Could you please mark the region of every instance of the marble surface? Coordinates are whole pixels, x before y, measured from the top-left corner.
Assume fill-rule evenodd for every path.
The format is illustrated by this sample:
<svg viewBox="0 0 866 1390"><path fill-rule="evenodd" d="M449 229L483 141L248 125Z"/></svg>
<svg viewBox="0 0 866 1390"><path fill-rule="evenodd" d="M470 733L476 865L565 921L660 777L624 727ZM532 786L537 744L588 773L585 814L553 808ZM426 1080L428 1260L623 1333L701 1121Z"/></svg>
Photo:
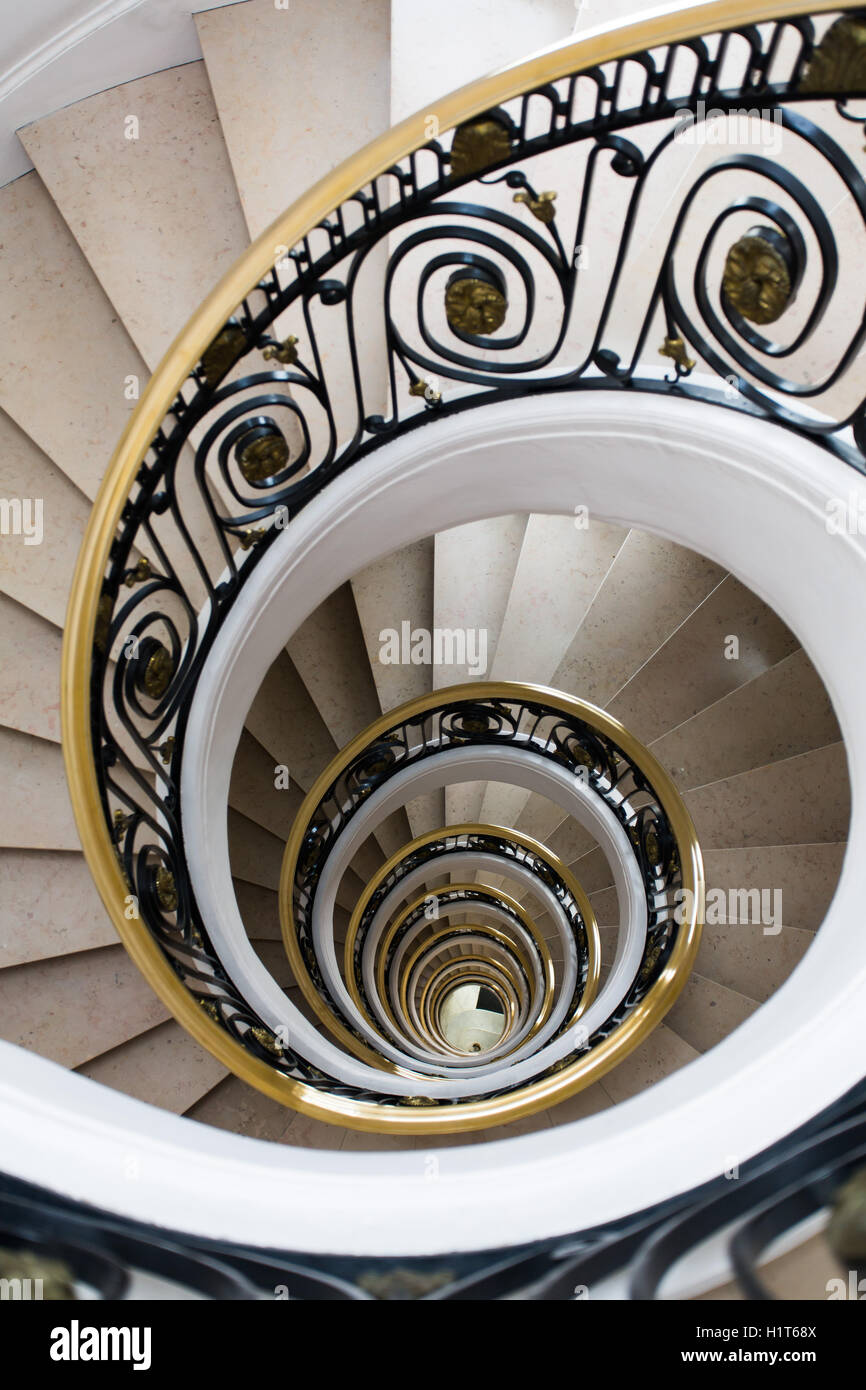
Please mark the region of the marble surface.
<svg viewBox="0 0 866 1390"><path fill-rule="evenodd" d="M797 649L799 644L784 624L760 599L731 576L726 577L607 705L608 712L623 723L641 741L648 744L776 664ZM729 639L738 638L738 656L730 660L725 652L735 650Z"/></svg>
<svg viewBox="0 0 866 1390"><path fill-rule="evenodd" d="M337 747L312 698L287 653L283 652L270 667L254 699L247 716L246 727L277 763L287 766L292 780L306 791L335 755Z"/></svg>
<svg viewBox="0 0 866 1390"><path fill-rule="evenodd" d="M697 553L643 531L631 529L552 679L556 688L603 707L693 612L724 577L724 570Z"/></svg>
<svg viewBox="0 0 866 1390"><path fill-rule="evenodd" d="M236 877L233 881L238 907L248 935L252 939L282 941L279 913L279 897L277 892Z"/></svg>
<svg viewBox="0 0 866 1390"><path fill-rule="evenodd" d="M35 171L0 189L0 274L5 288L0 304L0 408L4 409L84 494L92 499L136 401L125 398L127 377L135 376L143 389L148 379L148 368Z"/></svg>
<svg viewBox="0 0 866 1390"><path fill-rule="evenodd" d="M287 643L288 653L329 731L337 747L341 748L377 718L381 712L351 587L344 584L318 607Z"/></svg>
<svg viewBox="0 0 866 1390"><path fill-rule="evenodd" d="M3 796L0 802L0 846L25 849L79 850L80 844L67 789L63 759L59 744L0 726L0 766L3 770Z"/></svg>
<svg viewBox="0 0 866 1390"><path fill-rule="evenodd" d="M69 1067L76 1067L164 1021L169 1013L141 975L122 946L118 944L12 967L0 972L0 1037Z"/></svg>
<svg viewBox="0 0 866 1390"><path fill-rule="evenodd" d="M0 851L0 879L4 887L0 899L0 969L115 944L117 933L101 902L83 855L79 852L52 850L4 849Z"/></svg>
<svg viewBox="0 0 866 1390"><path fill-rule="evenodd" d="M650 747L681 788L698 786L837 742L841 736L824 684L806 654L800 649L653 743Z"/></svg>
<svg viewBox="0 0 866 1390"><path fill-rule="evenodd" d="M758 1005L756 1000L717 982L708 979L693 971L676 1002L665 1018L665 1026L673 1030L683 1040L700 1052L705 1052L732 1032L754 1012Z"/></svg>
<svg viewBox="0 0 866 1390"><path fill-rule="evenodd" d="M838 743L712 783L687 793L684 799L695 825L703 849L720 849L753 846L837 842L847 837L849 814L847 764L843 744Z"/></svg>
<svg viewBox="0 0 866 1390"><path fill-rule="evenodd" d="M141 355L153 370L176 335L223 274L247 247L248 236L219 120L203 62L193 62L125 83L62 109L28 126L19 134L37 170ZM138 137L126 138L131 116L137 121Z"/></svg>
<svg viewBox="0 0 866 1390"><path fill-rule="evenodd" d="M0 722L10 728L56 742L60 740L60 681L61 635L56 626L0 593Z"/></svg>
<svg viewBox="0 0 866 1390"><path fill-rule="evenodd" d="M619 1103L644 1090L701 1055L697 1050L679 1036L662 1022L633 1053L604 1077L604 1088L614 1102Z"/></svg>
<svg viewBox="0 0 866 1390"><path fill-rule="evenodd" d="M97 1082L177 1114L182 1114L228 1075L227 1069L172 1019L78 1066L79 1072Z"/></svg>
<svg viewBox="0 0 866 1390"><path fill-rule="evenodd" d="M40 544L25 544L22 536L3 536L0 545L0 590L62 629L76 562L90 510L89 500L9 416L0 409L0 497L42 501L42 540Z"/></svg>

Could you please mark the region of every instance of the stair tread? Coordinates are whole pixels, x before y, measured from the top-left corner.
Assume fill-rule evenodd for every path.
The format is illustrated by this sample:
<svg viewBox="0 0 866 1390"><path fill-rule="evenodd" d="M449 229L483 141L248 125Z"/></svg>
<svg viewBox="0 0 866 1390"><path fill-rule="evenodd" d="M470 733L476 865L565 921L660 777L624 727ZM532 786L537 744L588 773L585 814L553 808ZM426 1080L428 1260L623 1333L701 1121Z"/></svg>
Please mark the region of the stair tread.
<svg viewBox="0 0 866 1390"><path fill-rule="evenodd" d="M172 1018L77 1066L78 1073L113 1089L176 1114L182 1114L228 1074L226 1067L202 1047Z"/></svg>
<svg viewBox="0 0 866 1390"><path fill-rule="evenodd" d="M73 103L25 127L19 135L37 170L141 355L152 370L222 274L246 249L248 236L204 63L199 61L150 74ZM130 116L139 122L138 138L127 138Z"/></svg>
<svg viewBox="0 0 866 1390"><path fill-rule="evenodd" d="M144 387L148 369L35 171L0 189L0 271L5 285L0 311L0 405L87 497L93 499L135 402L125 397L125 384L132 376Z"/></svg>

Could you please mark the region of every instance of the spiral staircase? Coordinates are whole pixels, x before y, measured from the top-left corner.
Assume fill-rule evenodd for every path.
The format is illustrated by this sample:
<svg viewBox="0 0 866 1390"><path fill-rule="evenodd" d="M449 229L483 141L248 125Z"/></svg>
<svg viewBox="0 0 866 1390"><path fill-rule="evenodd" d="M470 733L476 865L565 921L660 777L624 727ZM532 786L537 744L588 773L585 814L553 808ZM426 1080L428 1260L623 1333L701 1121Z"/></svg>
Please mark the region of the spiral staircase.
<svg viewBox="0 0 866 1390"><path fill-rule="evenodd" d="M0 961L4 1221L37 1190L111 1215L172 1230L246 1249L279 1249L387 1260L520 1247L658 1212L769 1150L780 1174L795 1152L773 1147L805 1132L858 1083L859 868L845 852L859 813L862 533L827 524L839 500L856 516L862 497L863 158L861 20L795 6L705 6L574 36L574 6L513 4L494 41L487 6L463 6L465 87L453 95L408 7L369 0L350 32L339 4L248 0L196 16L202 58L90 94L18 132L33 169L0 189L3 324L0 382L2 850ZM744 1251L782 1296L827 1297L826 1195ZM674 1290L726 1298L729 1265L711 1245L712 1222L693 1237L706 1257ZM700 102L734 113L718 140L676 141L677 110ZM848 1111L834 1109L814 1144L848 1124L835 1187L854 1170L863 1140ZM549 1271L529 1261L507 1296L550 1296ZM454 1279L403 1272L404 1296L438 1296ZM550 1176L550 1198L515 1200L533 1174ZM381 1273L345 1295L395 1296ZM588 1181L568 1197L566 1171L578 1153ZM648 1257L638 1296L654 1296L662 1275ZM191 1217L185 1163L203 1178ZM63 1133L69 1178L55 1169ZM209 1294L236 1297L210 1273Z"/></svg>

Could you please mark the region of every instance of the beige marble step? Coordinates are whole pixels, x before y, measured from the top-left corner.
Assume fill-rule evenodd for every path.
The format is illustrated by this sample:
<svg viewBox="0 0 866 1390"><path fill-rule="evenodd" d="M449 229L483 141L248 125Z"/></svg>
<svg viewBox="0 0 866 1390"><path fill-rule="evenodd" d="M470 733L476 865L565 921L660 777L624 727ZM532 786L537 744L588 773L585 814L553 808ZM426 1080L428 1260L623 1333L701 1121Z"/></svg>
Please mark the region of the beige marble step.
<svg viewBox="0 0 866 1390"><path fill-rule="evenodd" d="M487 669L479 675L466 664L442 664L433 669L433 689L487 678L500 638L528 521L526 514L510 514L444 530L435 536L434 626L440 629L472 629L485 634Z"/></svg>
<svg viewBox="0 0 866 1390"><path fill-rule="evenodd" d="M342 747L375 720L381 712L362 631L350 585L343 585L324 601L297 631L287 644L288 653L338 748Z"/></svg>
<svg viewBox="0 0 866 1390"><path fill-rule="evenodd" d="M233 877L275 892L279 890L281 866L285 846L282 840L260 825L232 807L228 809L228 824L229 851ZM357 900L363 885L358 876L349 869L342 878L337 897L338 904L351 910Z"/></svg>
<svg viewBox="0 0 866 1390"><path fill-rule="evenodd" d="M186 1113L187 1118L222 1129L255 1138L276 1141L282 1137L292 1113L276 1101L252 1088L231 1074L216 1085L203 1097L190 1106Z"/></svg>
<svg viewBox="0 0 866 1390"><path fill-rule="evenodd" d="M285 952L282 941L256 941L252 943L256 954L271 976L283 990L287 990L294 982L294 977Z"/></svg>
<svg viewBox="0 0 866 1390"><path fill-rule="evenodd" d="M78 1066L78 1072L101 1084L176 1114L182 1114L229 1074L226 1068L172 1019L145 1032Z"/></svg>
<svg viewBox="0 0 866 1390"><path fill-rule="evenodd" d="M785 927L814 933L820 927L833 896L840 875L847 846L843 841L722 849L705 849L704 854L705 872L708 888L723 889L749 887L768 891L782 889L781 920Z"/></svg>
<svg viewBox="0 0 866 1390"><path fill-rule="evenodd" d="M129 378L135 378L142 389L148 377L147 368L38 175L33 172L0 189L0 274L5 285L0 307L0 405L83 494L93 498L134 404L125 394Z"/></svg>
<svg viewBox="0 0 866 1390"><path fill-rule="evenodd" d="M233 877L278 892L281 866L284 846L279 839L230 806L228 812L228 830L230 857Z"/></svg>
<svg viewBox="0 0 866 1390"><path fill-rule="evenodd" d="M389 5L386 0L365 0L363 22L346 23L345 7L336 0L294 0L289 10L279 9L269 0L251 0L240 10L236 5L224 16L214 10L196 16L200 41L249 230L254 237L336 165L388 127ZM353 313L361 334L358 366L364 389L363 415L382 414L387 410L383 300L384 244L367 255L353 291ZM313 303L311 311L341 442L353 437L358 423L353 374L345 330L345 313ZM293 331L305 343L309 335L306 325L291 310L280 322L279 337ZM273 249L275 263L287 254L275 238ZM342 74L335 87L334 72Z"/></svg>
<svg viewBox="0 0 866 1390"><path fill-rule="evenodd" d="M569 862L568 866L577 879L584 891L592 897L602 891L613 887L613 878L605 853L600 847L596 847L573 862Z"/></svg>
<svg viewBox="0 0 866 1390"><path fill-rule="evenodd" d="M57 547L58 575L46 585L45 600L33 599L33 607L53 601L61 572L71 571L88 509L71 493L74 489L92 501L131 412L148 379L148 369L35 171L0 190L0 265L5 291L0 307L0 325L7 348L0 346L0 406L38 448L26 450L20 439L12 441L11 458L2 465L21 480L12 495L43 498L46 538L57 536L68 520L59 500L65 495L71 500L68 516L69 533ZM169 520L161 518L154 525L172 563L198 605L204 600L204 590L185 545L178 539ZM191 532L216 576L224 563L197 490L186 489L185 514ZM51 563L43 541L41 558L15 559L28 570L18 582L37 594L36 574ZM21 473L40 449L74 487L65 489L39 462L32 476ZM59 622L56 611L44 614Z"/></svg>
<svg viewBox="0 0 866 1390"><path fill-rule="evenodd" d="M270 755L248 731L244 729L235 753L229 790L229 804L234 808L284 842L288 839L293 822L303 799L300 789L294 785L285 786Z"/></svg>
<svg viewBox="0 0 866 1390"><path fill-rule="evenodd" d="M525 514L511 514L448 529L437 534L435 544L434 627L443 630L472 629L486 645L486 668L483 674L472 673L468 664L444 664L433 668L433 685L435 689L476 679L487 679L502 629L528 519ZM455 824L476 819L483 799L484 782L454 784L445 790L445 824Z"/></svg>
<svg viewBox="0 0 866 1390"><path fill-rule="evenodd" d="M22 519L27 520L34 543L29 543L27 534L3 536L0 546L0 591L62 629L76 562L90 512L90 501L7 414L0 409L0 494L5 498L31 502L27 515L22 510Z"/></svg>
<svg viewBox="0 0 866 1390"><path fill-rule="evenodd" d="M437 24L442 35L459 34L459 43L431 44L427 26L419 24L416 0L391 0L392 69L391 74L391 106L393 123L428 106L434 113L437 99L494 70L517 62L547 46L567 39L574 29L576 10L573 0L545 0L544 4L527 4L519 0L442 0L437 10Z"/></svg>
<svg viewBox="0 0 866 1390"><path fill-rule="evenodd" d="M280 941L282 939L279 912L279 897L277 891L235 877L233 883L238 905L247 933L251 939L259 941L266 940Z"/></svg>
<svg viewBox="0 0 866 1390"><path fill-rule="evenodd" d="M153 370L176 335L248 243L248 234L203 61L164 70L93 95L40 119L19 133L25 148L100 283L146 363Z"/></svg>
<svg viewBox="0 0 866 1390"><path fill-rule="evenodd" d="M684 1041L700 1052L704 1052L725 1038L754 1013L759 1006L756 1000L693 971L677 1000L665 1017L665 1025L670 1028Z"/></svg>
<svg viewBox="0 0 866 1390"><path fill-rule="evenodd" d="M3 772L3 796L0 802L0 846L19 849L80 850L80 844L67 789L62 753L59 744L0 726L0 766Z"/></svg>
<svg viewBox="0 0 866 1390"><path fill-rule="evenodd" d="M292 780L306 792L336 754L337 746L302 679L287 653L283 651L269 669L248 712L245 726L278 763L286 767Z"/></svg>
<svg viewBox="0 0 866 1390"><path fill-rule="evenodd" d="M630 1098L671 1074L699 1056L699 1051L681 1038L674 1030L663 1023L659 1025L631 1055L604 1076L603 1081L605 1090L615 1104Z"/></svg>
<svg viewBox="0 0 866 1390"><path fill-rule="evenodd" d="M389 127L390 5L383 0L366 0L349 19L340 0L292 0L288 9L278 9L271 0L249 0L245 5L200 12L195 19L209 78L249 230L254 237L337 164Z"/></svg>
<svg viewBox="0 0 866 1390"><path fill-rule="evenodd" d="M76 1067L161 1023L170 1015L119 944L10 967L0 972L0 1037L68 1067Z"/></svg>
<svg viewBox="0 0 866 1390"><path fill-rule="evenodd" d="M547 1112L553 1125L567 1124L589 1117L611 1107L614 1103L605 1086L604 1081L598 1081L561 1102Z"/></svg>
<svg viewBox="0 0 866 1390"><path fill-rule="evenodd" d="M83 855L73 851L24 849L2 849L0 853L0 878L3 888L0 898L0 970L12 966L116 944L117 933L101 902Z"/></svg>
<svg viewBox="0 0 866 1390"><path fill-rule="evenodd" d="M287 644L288 653L336 746L341 748L376 720L381 711L351 587L343 584L302 625ZM393 853L412 838L405 811L397 811L376 831L376 838L386 855Z"/></svg>
<svg viewBox="0 0 866 1390"><path fill-rule="evenodd" d="M628 534L618 526L591 520L585 529L575 526L576 516L548 516L534 513L528 520L504 619L490 670L490 680L517 680L550 686ZM529 797L521 788L498 788L486 791L475 819L486 823L514 825Z"/></svg>
<svg viewBox="0 0 866 1390"><path fill-rule="evenodd" d="M790 844L837 843L847 838L849 809L847 764L843 743L836 743L691 790L684 798L704 850Z"/></svg>
<svg viewBox="0 0 866 1390"><path fill-rule="evenodd" d="M632 677L607 706L608 712L623 723L640 741L648 744L759 675L796 650L800 644L784 624L760 599L733 577L728 575ZM726 655L737 650L731 638L737 638L738 654L735 659Z"/></svg>
<svg viewBox="0 0 866 1390"><path fill-rule="evenodd" d="M351 585L370 668L379 699L380 710L385 713L406 702L428 694L432 687L432 666L418 663L382 661L384 634L389 629L401 633L403 622L408 622L410 632L416 629L431 630L434 619L434 544L432 536L399 549L353 576Z"/></svg>
<svg viewBox="0 0 866 1390"><path fill-rule="evenodd" d="M604 708L633 674L642 667L726 576L720 567L696 553L645 531L630 530L551 681L554 687Z"/></svg>
<svg viewBox="0 0 866 1390"><path fill-rule="evenodd" d="M833 897L846 845L829 843L706 851L704 858L708 893L708 918L704 926L695 969L708 978L760 1001L769 997L798 965L810 945ZM762 893L763 900L743 898L741 891Z"/></svg>
<svg viewBox="0 0 866 1390"><path fill-rule="evenodd" d="M406 702L428 694L433 687L436 668L429 665L382 660L389 630L402 633L404 623L408 623L410 632L420 629L428 631L434 626L434 539L430 537L406 546L363 570L351 580L351 586L381 711L386 713ZM440 790L411 800L405 807L412 835L417 837L444 824L445 806L444 791Z"/></svg>
<svg viewBox="0 0 866 1390"><path fill-rule="evenodd" d="M802 648L651 744L651 750L682 788L698 786L831 744L842 737L823 682Z"/></svg>
<svg viewBox="0 0 866 1390"><path fill-rule="evenodd" d="M343 1136L342 1129L310 1118L281 1105L233 1076L229 1076L186 1112L189 1119L247 1136L306 1148L339 1149Z"/></svg>
<svg viewBox="0 0 866 1390"><path fill-rule="evenodd" d="M58 628L34 612L0 593L0 721L9 728L55 742L60 740L60 682L61 634Z"/></svg>
<svg viewBox="0 0 866 1390"><path fill-rule="evenodd" d="M283 786L283 764L275 763L267 751L246 728L242 733L235 755L229 792L229 805L277 837L285 845L303 801L302 793L296 785ZM368 837L354 857L351 866L360 879L367 881L383 863L383 853L372 837Z"/></svg>

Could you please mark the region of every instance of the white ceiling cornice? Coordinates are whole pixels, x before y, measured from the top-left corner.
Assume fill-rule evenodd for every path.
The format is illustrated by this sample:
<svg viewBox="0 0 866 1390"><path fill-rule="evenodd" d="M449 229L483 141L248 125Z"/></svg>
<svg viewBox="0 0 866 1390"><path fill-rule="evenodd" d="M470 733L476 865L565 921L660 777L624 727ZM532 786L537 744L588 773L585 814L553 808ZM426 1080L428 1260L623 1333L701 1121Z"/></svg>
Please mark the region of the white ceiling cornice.
<svg viewBox="0 0 866 1390"><path fill-rule="evenodd" d="M93 94L145 75L202 58L193 16L199 10L219 8L236 0L100 0L40 0L39 8L22 6L19 0L0 0L0 27L3 33L3 66L0 70L0 184L7 183L32 167L15 131L47 114Z"/></svg>

